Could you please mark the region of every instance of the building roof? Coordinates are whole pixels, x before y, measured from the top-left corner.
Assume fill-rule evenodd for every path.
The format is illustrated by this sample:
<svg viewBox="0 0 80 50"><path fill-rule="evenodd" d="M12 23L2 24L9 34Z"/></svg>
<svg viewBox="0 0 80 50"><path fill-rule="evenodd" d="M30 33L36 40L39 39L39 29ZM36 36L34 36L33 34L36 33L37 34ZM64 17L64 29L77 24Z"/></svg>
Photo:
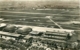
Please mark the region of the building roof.
<svg viewBox="0 0 80 50"><path fill-rule="evenodd" d="M33 31L29 33L33 34L39 34L39 32L37 31Z"/></svg>

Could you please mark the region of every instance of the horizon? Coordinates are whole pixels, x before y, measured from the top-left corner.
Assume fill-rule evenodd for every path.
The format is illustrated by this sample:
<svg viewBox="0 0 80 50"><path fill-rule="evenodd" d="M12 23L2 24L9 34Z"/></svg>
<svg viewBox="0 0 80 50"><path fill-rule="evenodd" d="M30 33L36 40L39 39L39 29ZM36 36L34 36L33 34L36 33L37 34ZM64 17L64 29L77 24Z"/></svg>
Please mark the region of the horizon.
<svg viewBox="0 0 80 50"><path fill-rule="evenodd" d="M69 2L73 1L71 2L78 1L80 0L73 0L75 1L71 0L0 0L1 1L71 1Z"/></svg>
<svg viewBox="0 0 80 50"><path fill-rule="evenodd" d="M3 2L0 2L0 7L7 6L11 6L9 5L13 6L11 5L18 7L18 6L31 7L38 7L36 8L41 7L42 7L46 5L46 6L49 5L53 7L56 6L62 6L67 7L65 6L75 8L79 6L80 6L79 4L79 0L73 0L75 1L71 0L0 0L1 1ZM20 4L21 4L21 5L20 6Z"/></svg>

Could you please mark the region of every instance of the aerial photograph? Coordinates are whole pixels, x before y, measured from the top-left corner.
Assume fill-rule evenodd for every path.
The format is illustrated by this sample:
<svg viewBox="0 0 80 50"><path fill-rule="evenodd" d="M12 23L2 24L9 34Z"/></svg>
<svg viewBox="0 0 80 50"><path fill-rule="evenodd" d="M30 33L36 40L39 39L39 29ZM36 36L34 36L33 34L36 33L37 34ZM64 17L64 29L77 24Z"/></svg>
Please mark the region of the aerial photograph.
<svg viewBox="0 0 80 50"><path fill-rule="evenodd" d="M80 50L80 0L0 0L0 50Z"/></svg>

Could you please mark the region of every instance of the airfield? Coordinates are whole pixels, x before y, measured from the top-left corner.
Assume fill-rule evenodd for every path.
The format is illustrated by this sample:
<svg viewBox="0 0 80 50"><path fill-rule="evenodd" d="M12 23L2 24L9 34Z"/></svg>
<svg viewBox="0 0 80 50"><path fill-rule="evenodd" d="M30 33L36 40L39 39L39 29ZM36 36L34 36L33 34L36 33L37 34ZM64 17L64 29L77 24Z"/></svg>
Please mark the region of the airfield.
<svg viewBox="0 0 80 50"><path fill-rule="evenodd" d="M63 27L65 29L70 29L79 30L80 24L80 23L76 23L78 21L79 22L80 21L80 17L79 12L78 10L80 9L38 9L34 10L10 10L4 11L0 11L0 17L3 18L3 21L1 22L15 24L28 25L35 26L46 27L55 28L59 28L47 18L45 17L47 16L51 16L52 18L51 19L60 25L62 26L60 27ZM73 23L73 22L70 21L77 21Z"/></svg>
<svg viewBox="0 0 80 50"><path fill-rule="evenodd" d="M24 34L24 37L23 36L24 31L22 34L18 34L16 31L12 33L8 31L8 32L2 30L1 32L0 30L0 37L2 41L0 41L0 46L1 44L2 45L5 47L3 48L2 47L2 46L1 45L1 48L2 49L8 49L13 50L11 49L22 50L28 50L26 49L35 50L47 50L48 48L52 50L56 47L55 46L54 44L59 44L56 46L60 46L61 44L61 47L63 43L63 45L66 45L62 47L64 47L67 45L68 46L69 44L68 50L71 46L72 44L73 43L78 40L80 40L79 38L80 36L79 36L80 34L75 33L74 31L80 30L80 22L79 22L80 20L79 9L36 9L20 10L16 10L12 9L14 10L5 10L7 11L1 10L0 13L0 24L3 23L9 24L13 26L24 28L28 27L32 28L32 30L28 35L27 32L25 36ZM72 34L72 35L71 39L67 39L68 34ZM50 18L46 18L46 16L50 16L52 18L48 19ZM38 35L39 33L43 33L42 35ZM23 38L20 39L20 36L23 37ZM59 25L60 27L57 26ZM80 46L76 47L77 48ZM32 37L32 41L31 39ZM71 50L73 50L72 48ZM42 45L39 45L40 44ZM64 49L65 50L66 48Z"/></svg>

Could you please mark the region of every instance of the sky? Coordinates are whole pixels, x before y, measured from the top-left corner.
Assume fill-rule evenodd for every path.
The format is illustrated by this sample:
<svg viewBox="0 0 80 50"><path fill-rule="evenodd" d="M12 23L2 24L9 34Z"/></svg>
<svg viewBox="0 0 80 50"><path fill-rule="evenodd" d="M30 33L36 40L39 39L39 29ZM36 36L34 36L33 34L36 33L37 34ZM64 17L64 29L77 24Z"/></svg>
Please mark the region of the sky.
<svg viewBox="0 0 80 50"><path fill-rule="evenodd" d="M80 1L78 0L10 0L13 1ZM1 1L9 1L7 0L0 0Z"/></svg>

